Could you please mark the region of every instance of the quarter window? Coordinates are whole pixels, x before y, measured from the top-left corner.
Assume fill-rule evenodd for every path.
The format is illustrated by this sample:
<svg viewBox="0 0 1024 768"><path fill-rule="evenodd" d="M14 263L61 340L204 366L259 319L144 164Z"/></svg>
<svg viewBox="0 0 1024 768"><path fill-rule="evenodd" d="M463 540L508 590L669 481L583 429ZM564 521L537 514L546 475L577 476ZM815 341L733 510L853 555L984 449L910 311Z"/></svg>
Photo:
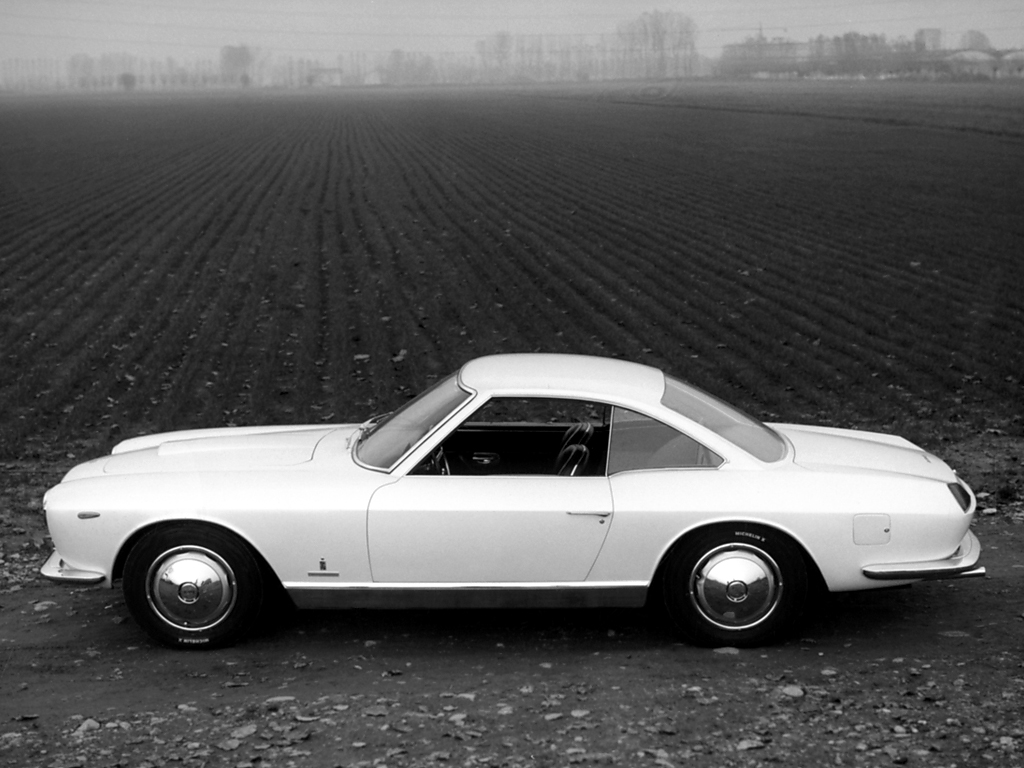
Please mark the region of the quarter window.
<svg viewBox="0 0 1024 768"><path fill-rule="evenodd" d="M633 470L672 468L717 467L722 463L722 458L688 436L654 419L627 409L614 407L608 465L609 474Z"/></svg>

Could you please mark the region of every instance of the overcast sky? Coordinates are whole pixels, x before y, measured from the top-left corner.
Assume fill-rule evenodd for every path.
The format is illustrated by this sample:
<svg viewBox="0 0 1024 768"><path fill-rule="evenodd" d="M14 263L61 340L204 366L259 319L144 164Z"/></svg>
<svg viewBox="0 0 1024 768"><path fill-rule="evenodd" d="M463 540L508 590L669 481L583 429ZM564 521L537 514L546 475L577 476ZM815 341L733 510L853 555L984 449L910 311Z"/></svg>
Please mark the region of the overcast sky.
<svg viewBox="0 0 1024 768"><path fill-rule="evenodd" d="M944 47L955 48L965 30L982 30L996 48L1024 48L1024 0L689 0L370 0L0 0L0 59L66 57L75 53L127 53L152 58L216 59L223 45L249 45L277 54L332 60L337 54L355 51L473 51L475 41L497 32L595 35L615 32L618 24L653 9L676 11L688 15L697 25L699 51L717 57L724 43L739 42L762 29L765 35L803 41L821 34L832 36L850 31L910 37L920 28L941 28Z"/></svg>

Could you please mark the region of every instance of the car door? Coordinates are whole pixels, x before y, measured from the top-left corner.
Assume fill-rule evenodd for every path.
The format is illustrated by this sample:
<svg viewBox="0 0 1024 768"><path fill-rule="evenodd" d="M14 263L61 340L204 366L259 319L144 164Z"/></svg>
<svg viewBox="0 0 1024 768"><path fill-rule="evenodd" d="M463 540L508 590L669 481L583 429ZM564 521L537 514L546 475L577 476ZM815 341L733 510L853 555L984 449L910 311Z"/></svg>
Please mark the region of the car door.
<svg viewBox="0 0 1024 768"><path fill-rule="evenodd" d="M544 398L493 398L471 416L439 446L445 461L427 464L436 474L410 474L376 491L369 504L367 526L371 571L375 582L467 584L482 583L564 583L585 581L599 553L611 525L613 507L604 458L607 448L607 408L580 401ZM565 455L582 453L592 459L587 467L566 471Z"/></svg>
<svg viewBox="0 0 1024 768"><path fill-rule="evenodd" d="M368 513L368 539L371 569L374 582L407 583L548 583L577 582L585 580L600 551L610 525L612 513L611 495L607 477L410 475L375 492Z"/></svg>

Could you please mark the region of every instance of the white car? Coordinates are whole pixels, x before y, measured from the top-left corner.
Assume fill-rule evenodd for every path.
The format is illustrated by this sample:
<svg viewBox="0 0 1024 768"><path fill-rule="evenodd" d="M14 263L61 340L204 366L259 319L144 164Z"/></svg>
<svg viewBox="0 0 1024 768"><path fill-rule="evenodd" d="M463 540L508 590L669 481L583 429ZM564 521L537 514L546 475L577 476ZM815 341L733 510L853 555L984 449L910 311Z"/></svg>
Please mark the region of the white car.
<svg viewBox="0 0 1024 768"><path fill-rule="evenodd" d="M76 466L44 498L55 550L41 572L57 582L121 584L127 604L136 621L157 641L184 648L230 645L254 623L265 597L282 588L298 608L642 606L655 594L681 635L696 644L746 646L767 643L794 629L808 591L817 586L835 592L908 584L921 579L981 576L979 541L969 529L977 506L973 492L944 462L900 437L842 429L762 423L700 390L654 368L619 360L569 355L523 354L476 358L394 412L358 425L212 429L168 433L125 440L107 456Z"/></svg>

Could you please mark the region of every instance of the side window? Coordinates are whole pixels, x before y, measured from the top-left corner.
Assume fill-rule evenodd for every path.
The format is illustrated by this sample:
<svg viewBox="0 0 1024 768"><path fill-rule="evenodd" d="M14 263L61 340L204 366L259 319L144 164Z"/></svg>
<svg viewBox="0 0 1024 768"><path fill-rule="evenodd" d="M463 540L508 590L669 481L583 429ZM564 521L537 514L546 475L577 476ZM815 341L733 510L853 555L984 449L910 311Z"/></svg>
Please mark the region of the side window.
<svg viewBox="0 0 1024 768"><path fill-rule="evenodd" d="M492 398L473 414L446 439L442 447L449 471L455 475L541 475L592 476L605 474L611 406L568 398Z"/></svg>
<svg viewBox="0 0 1024 768"><path fill-rule="evenodd" d="M608 474L639 469L717 467L722 463L722 458L686 435L649 417L623 408L614 407L608 463Z"/></svg>

